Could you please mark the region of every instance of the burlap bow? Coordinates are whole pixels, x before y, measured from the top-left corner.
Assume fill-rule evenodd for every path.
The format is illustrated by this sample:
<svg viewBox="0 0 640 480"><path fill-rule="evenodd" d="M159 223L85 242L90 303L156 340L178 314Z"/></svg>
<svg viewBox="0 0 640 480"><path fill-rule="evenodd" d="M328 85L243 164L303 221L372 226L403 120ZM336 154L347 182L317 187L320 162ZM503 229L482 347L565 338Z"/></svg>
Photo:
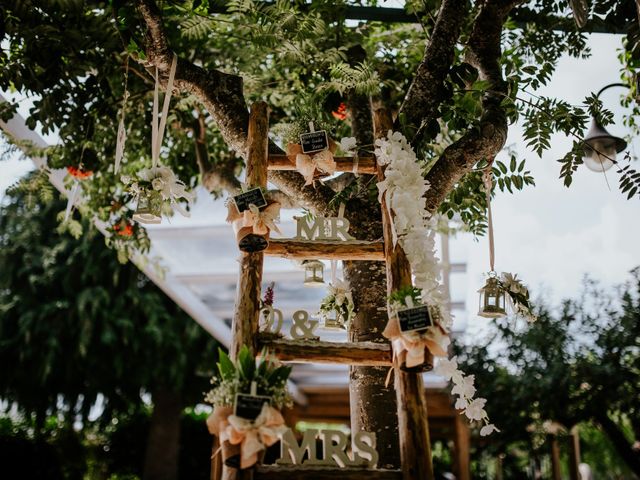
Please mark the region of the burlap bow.
<svg viewBox="0 0 640 480"><path fill-rule="evenodd" d="M406 367L410 368L418 366L425 362L425 348L427 348L432 355L447 357L446 349L441 345L440 341L447 337L447 332L438 322L434 327L430 327L423 331L401 332L397 315L393 315L389 320L382 334L391 341L393 349L394 360L399 356L402 351L406 351Z"/></svg>
<svg viewBox="0 0 640 480"><path fill-rule="evenodd" d="M233 415L231 407L216 407L207 420L207 425L211 434L218 436L221 444L226 441L234 445L240 445L241 459L240 468L245 469L254 465L257 461L259 452L274 444L287 429L283 417L279 411L265 403L259 416L253 421Z"/></svg>
<svg viewBox="0 0 640 480"><path fill-rule="evenodd" d="M226 221L232 223L236 236L240 230L244 228L251 228L253 234L265 235L272 230L281 234L281 232L275 223L279 216L281 206L279 202L270 202L263 210L259 210L255 205L250 204L248 209L241 213L238 210L234 202L231 200L228 204L228 215Z"/></svg>
<svg viewBox="0 0 640 480"><path fill-rule="evenodd" d="M305 186L312 185L317 174L322 174L330 175L334 173L336 169L336 164L334 160L334 154L337 149L337 145L333 140L329 140L329 149L310 154L306 154L302 152L302 148L300 144L288 144L286 149L289 160L295 163L296 169L305 179Z"/></svg>

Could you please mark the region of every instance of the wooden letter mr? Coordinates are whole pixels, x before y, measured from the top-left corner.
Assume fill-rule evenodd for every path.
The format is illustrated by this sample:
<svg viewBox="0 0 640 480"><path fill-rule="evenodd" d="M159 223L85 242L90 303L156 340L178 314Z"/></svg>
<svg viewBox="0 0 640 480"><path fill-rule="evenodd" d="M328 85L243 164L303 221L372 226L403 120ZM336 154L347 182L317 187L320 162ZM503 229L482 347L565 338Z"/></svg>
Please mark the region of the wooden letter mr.
<svg viewBox="0 0 640 480"><path fill-rule="evenodd" d="M350 224L346 218L336 217L323 217L319 216L314 218L302 217L296 217L297 227L296 239L305 240L342 240L346 241L355 239L348 232Z"/></svg>

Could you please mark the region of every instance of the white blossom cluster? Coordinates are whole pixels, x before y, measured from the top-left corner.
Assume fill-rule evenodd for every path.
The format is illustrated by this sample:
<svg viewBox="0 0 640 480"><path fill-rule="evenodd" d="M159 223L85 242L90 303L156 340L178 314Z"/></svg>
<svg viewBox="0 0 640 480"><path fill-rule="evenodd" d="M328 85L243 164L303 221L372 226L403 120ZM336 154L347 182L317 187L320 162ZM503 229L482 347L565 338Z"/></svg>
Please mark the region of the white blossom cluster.
<svg viewBox="0 0 640 480"><path fill-rule="evenodd" d="M170 204L179 212L185 216L189 216L189 213L183 209L179 202L180 199L184 199L191 203L195 198L195 194L187 190L186 186L175 174L169 167L161 166L140 170L137 174L137 181L126 175L121 175L121 180L128 188L133 195L138 196L149 194L149 190L157 192L161 196L163 201Z"/></svg>
<svg viewBox="0 0 640 480"><path fill-rule="evenodd" d="M452 324L444 292L440 283L441 271L438 260L435 255L435 219L427 212L424 196L430 187L429 183L424 179L423 172L413 149L401 133L389 131L387 137L375 141L375 153L378 164L386 166L385 179L378 183L380 201L384 195L387 206L393 213L394 240L400 243L411 265L415 286L421 290L422 303L437 307L441 312L443 326L447 328ZM450 360L444 358L440 359L436 372L453 382L452 394L457 395L456 408L461 409L470 421L483 421L485 425L481 429L481 436L487 436L498 429L489 422L484 406L487 400L483 398L475 398L474 375L467 376L458 368L456 356ZM450 339L445 335L436 335L438 343L446 350Z"/></svg>
<svg viewBox="0 0 640 480"><path fill-rule="evenodd" d="M438 364L435 369L435 373L441 375L447 380L451 380L454 385L451 391L452 395L457 395L457 399L454 408L462 410L470 421L481 421L485 424L481 427L480 435L485 436L489 435L495 431L500 432L494 425L490 423L487 413L484 408L486 402L486 398L473 398L476 391L474 384L475 379L474 375L469 375L465 376L462 371L458 368L457 357L454 357L449 360L445 359L440 359Z"/></svg>
<svg viewBox="0 0 640 480"><path fill-rule="evenodd" d="M424 178L422 169L412 148L401 133L389 131L387 138L376 140L375 154L379 165L386 165L385 179L378 183L379 200L384 196L388 206L393 212L394 241L399 241L411 265L415 286L421 290L423 303L439 307L442 317L443 326L448 329L451 324L443 288L440 282L441 272L440 264L435 254L435 220L426 209L424 196L430 187Z"/></svg>

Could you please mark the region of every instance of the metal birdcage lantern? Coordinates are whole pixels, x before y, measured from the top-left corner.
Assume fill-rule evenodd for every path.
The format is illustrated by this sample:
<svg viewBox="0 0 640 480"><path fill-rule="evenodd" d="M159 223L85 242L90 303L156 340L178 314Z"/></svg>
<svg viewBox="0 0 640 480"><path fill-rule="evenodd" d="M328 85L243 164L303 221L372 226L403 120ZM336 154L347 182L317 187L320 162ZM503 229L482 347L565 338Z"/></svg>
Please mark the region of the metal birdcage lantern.
<svg viewBox="0 0 640 480"><path fill-rule="evenodd" d="M321 261L315 260L307 260L303 262L304 271L305 269L304 285L310 287L317 287L324 286L324 265Z"/></svg>
<svg viewBox="0 0 640 480"><path fill-rule="evenodd" d="M484 287L478 290L479 295L479 308L478 315L487 318L500 318L507 315L505 308L505 294L504 289L500 286L496 277L494 276L489 276Z"/></svg>
<svg viewBox="0 0 640 480"><path fill-rule="evenodd" d="M148 192L141 192L139 196L136 210L132 218L136 222L144 224L160 224L162 219L161 217L162 211L162 199L159 193L155 192L150 193Z"/></svg>

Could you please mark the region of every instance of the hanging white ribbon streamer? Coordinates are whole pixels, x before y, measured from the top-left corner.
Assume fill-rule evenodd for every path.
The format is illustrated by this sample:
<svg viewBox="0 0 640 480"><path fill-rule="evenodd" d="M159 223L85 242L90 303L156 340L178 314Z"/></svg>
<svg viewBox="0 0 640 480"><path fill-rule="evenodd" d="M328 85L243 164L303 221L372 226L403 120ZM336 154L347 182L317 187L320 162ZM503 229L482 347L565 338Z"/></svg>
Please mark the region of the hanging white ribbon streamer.
<svg viewBox="0 0 640 480"><path fill-rule="evenodd" d="M155 80L153 104L152 133L152 167L155 168L159 163L160 149L163 142L169 106L172 93L175 74L177 63L177 55L174 54L171 65L161 116L158 119L159 101L159 74L157 66L155 69Z"/></svg>
<svg viewBox="0 0 640 480"><path fill-rule="evenodd" d="M69 192L68 196L68 200L65 212L64 221L65 223L69 219L73 208L79 197L80 193L80 185L78 181L74 180L73 186Z"/></svg>
<svg viewBox="0 0 640 480"><path fill-rule="evenodd" d="M331 284L335 286L337 281L337 260L331 260ZM345 203L341 203L339 208L338 217L339 218L343 218L346 206Z"/></svg>
<svg viewBox="0 0 640 480"><path fill-rule="evenodd" d="M122 159L124 155L124 149L126 141L125 114L126 110L126 104L129 97L128 86L128 65L129 59L128 55L125 64L125 72L124 89L120 120L118 125L116 147L115 156L114 173L117 174L119 170Z"/></svg>
<svg viewBox="0 0 640 480"><path fill-rule="evenodd" d="M354 158L353 163L353 168L352 172L356 178L360 176L358 172L359 161L359 157L357 149L356 151L353 158Z"/></svg>
<svg viewBox="0 0 640 480"><path fill-rule="evenodd" d="M485 189L486 193L487 213L488 225L489 247L490 251L490 271L493 272L494 271L495 252L494 237L492 217L491 206L492 175L491 166L489 166L485 171L483 176Z"/></svg>

